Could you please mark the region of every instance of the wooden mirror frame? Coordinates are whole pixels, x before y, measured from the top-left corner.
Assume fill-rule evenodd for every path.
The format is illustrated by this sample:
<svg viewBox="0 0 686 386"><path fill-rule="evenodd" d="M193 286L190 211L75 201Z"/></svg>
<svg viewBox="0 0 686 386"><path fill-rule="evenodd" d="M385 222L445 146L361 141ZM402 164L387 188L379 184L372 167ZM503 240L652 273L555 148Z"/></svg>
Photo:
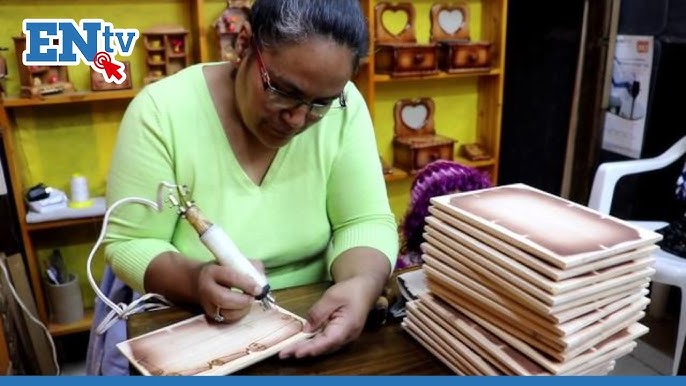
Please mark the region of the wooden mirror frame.
<svg viewBox="0 0 686 386"><path fill-rule="evenodd" d="M411 99L401 99L396 102L394 106L394 114L395 124L394 131L397 138L409 137L421 135L431 135L435 134L434 121L435 104L432 98L426 97ZM402 112L404 108L421 105L426 106L427 114L426 119L423 126L419 129L409 128L402 118Z"/></svg>
<svg viewBox="0 0 686 386"><path fill-rule="evenodd" d="M470 40L469 23L469 10L467 2L451 3L439 2L441 3L435 3L431 8L431 41L460 40ZM439 16L442 11L454 11L455 9L463 14L463 24L455 33L451 34L447 33L440 25L439 20Z"/></svg>

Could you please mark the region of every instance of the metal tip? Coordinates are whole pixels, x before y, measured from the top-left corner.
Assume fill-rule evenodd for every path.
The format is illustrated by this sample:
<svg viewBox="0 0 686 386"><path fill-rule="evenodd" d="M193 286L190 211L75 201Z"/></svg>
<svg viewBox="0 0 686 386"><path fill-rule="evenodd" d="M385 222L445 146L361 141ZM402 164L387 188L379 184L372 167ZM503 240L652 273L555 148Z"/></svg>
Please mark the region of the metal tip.
<svg viewBox="0 0 686 386"><path fill-rule="evenodd" d="M272 294L270 293L269 293L263 297L260 301L261 305L261 307L264 311L269 310L273 308L273 304L275 304L275 300Z"/></svg>

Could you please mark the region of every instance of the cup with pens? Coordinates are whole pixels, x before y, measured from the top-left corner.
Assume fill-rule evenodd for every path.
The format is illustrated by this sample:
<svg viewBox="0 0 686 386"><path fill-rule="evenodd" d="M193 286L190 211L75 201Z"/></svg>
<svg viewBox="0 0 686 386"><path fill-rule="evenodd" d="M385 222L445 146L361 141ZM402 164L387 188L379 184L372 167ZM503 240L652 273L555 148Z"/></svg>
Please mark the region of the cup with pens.
<svg viewBox="0 0 686 386"><path fill-rule="evenodd" d="M46 272L46 289L50 311L51 322L58 324L67 324L76 322L84 318L82 295L77 274L68 271L65 264L59 249L54 249L47 262Z"/></svg>

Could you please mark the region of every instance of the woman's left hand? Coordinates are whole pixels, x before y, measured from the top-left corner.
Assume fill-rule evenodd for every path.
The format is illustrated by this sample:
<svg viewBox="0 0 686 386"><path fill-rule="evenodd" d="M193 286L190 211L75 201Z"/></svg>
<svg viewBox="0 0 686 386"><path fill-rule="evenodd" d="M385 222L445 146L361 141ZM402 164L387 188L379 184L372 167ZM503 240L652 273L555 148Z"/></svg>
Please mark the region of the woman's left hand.
<svg viewBox="0 0 686 386"><path fill-rule="evenodd" d="M357 338L363 330L368 314L378 295L378 286L373 277L357 275L337 283L328 289L309 311L304 332L318 332L310 339L299 342L284 349L279 353L279 357L283 359L292 357L297 358L320 355L334 351Z"/></svg>

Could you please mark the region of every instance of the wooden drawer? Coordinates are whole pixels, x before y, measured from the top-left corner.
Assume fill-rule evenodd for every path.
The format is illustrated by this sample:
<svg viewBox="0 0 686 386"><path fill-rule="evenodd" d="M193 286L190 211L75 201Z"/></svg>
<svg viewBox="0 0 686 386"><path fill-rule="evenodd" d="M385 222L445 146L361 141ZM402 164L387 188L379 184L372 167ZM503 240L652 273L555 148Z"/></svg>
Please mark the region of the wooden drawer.
<svg viewBox="0 0 686 386"><path fill-rule="evenodd" d="M460 72L466 70L488 70L491 66L491 43L486 42L454 41L449 42L439 42L440 46L440 66L443 71L450 72Z"/></svg>
<svg viewBox="0 0 686 386"><path fill-rule="evenodd" d="M378 44L375 59L375 72L390 74L394 76L430 75L438 72L438 64L439 46L435 44L422 45L411 43L392 43L390 44Z"/></svg>

